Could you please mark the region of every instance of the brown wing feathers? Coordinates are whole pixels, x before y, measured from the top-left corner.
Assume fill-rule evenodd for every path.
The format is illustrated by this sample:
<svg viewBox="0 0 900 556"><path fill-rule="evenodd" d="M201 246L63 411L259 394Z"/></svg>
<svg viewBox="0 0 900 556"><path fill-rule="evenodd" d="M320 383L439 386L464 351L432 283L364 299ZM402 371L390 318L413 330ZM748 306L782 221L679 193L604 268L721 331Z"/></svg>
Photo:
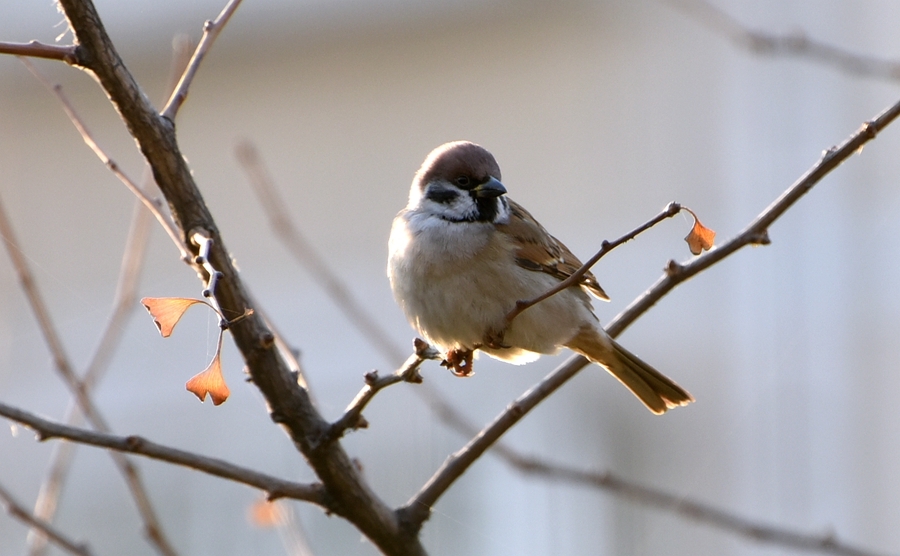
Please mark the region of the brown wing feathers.
<svg viewBox="0 0 900 556"><path fill-rule="evenodd" d="M563 244L545 230L528 211L509 198L509 205L514 217L505 226L505 231L517 241L516 263L523 268L534 271L540 271L552 275L562 281L576 272L582 265L578 258ZM581 280L581 285L601 300L610 299L600 286L593 274L589 270Z"/></svg>

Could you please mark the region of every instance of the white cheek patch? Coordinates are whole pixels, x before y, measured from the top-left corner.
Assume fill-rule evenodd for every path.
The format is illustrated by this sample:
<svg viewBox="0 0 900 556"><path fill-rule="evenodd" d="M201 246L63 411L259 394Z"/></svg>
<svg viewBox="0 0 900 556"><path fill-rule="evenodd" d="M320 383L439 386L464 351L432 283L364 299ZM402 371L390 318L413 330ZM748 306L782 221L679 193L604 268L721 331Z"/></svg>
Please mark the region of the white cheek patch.
<svg viewBox="0 0 900 556"><path fill-rule="evenodd" d="M462 221L475 219L478 214L478 208L475 201L469 193L449 184L441 183L431 183L427 187L424 195L420 195L418 199L418 209L451 221Z"/></svg>
<svg viewBox="0 0 900 556"><path fill-rule="evenodd" d="M510 210L507 198L504 196L500 196L498 200L497 214L492 223L499 224L507 224L509 223L511 211Z"/></svg>

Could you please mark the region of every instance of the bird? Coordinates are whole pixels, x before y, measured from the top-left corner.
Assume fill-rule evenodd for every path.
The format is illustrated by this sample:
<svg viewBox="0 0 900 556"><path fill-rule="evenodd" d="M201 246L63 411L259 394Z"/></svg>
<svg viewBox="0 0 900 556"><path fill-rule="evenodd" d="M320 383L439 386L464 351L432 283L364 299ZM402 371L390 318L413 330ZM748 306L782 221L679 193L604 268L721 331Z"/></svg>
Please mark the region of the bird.
<svg viewBox="0 0 900 556"><path fill-rule="evenodd" d="M414 329L446 355L443 364L462 377L472 373L472 354L476 349L500 360L521 365L566 347L606 369L638 398L655 415L695 400L686 390L610 338L594 314L589 293L599 300L610 300L591 272L586 272L579 282L526 309L510 322L506 317L519 301L532 299L546 292L577 271L583 265L565 245L549 233L526 209L508 197L496 158L482 146L468 141L455 141L441 145L429 153L412 179L407 206L394 217L390 235L387 273L395 299Z"/></svg>

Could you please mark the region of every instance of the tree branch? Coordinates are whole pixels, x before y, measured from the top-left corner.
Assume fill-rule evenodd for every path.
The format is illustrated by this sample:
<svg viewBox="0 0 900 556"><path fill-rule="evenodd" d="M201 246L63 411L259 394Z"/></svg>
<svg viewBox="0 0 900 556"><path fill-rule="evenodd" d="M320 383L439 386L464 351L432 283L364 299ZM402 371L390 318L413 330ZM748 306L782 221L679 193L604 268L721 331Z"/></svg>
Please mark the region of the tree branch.
<svg viewBox="0 0 900 556"><path fill-rule="evenodd" d="M900 102L887 108L870 121L866 122L853 134L838 146L826 150L818 162L814 165L785 191L735 237L714 247L702 255L694 258L687 263L681 264L671 261L667 264L665 272L650 289L640 296L610 322L606 329L611 336L615 337L677 285L715 264L746 245L770 244L769 227L824 177L855 153L860 152L864 145L875 138L879 132L892 123L900 114Z"/></svg>
<svg viewBox="0 0 900 556"><path fill-rule="evenodd" d="M665 0L671 5L685 12L712 31L725 37L738 47L756 54L775 56L791 56L809 59L851 74L890 80L900 80L900 61L879 58L850 52L832 45L809 37L802 32L783 34L769 33L752 29L744 25L728 13L705 0Z"/></svg>
<svg viewBox="0 0 900 556"><path fill-rule="evenodd" d="M32 528L40 531L55 544L69 552L81 556L91 556L92 554L88 546L82 543L78 543L69 539L55 528L49 523L30 514L27 509L16 501L8 491L0 484L0 499L5 505L9 514L18 519Z"/></svg>
<svg viewBox="0 0 900 556"><path fill-rule="evenodd" d="M150 197L145 188L141 188L122 171L120 166L110 158L94 139L83 121L75 110L62 90L62 85L54 84L26 58L20 58L26 67L38 80L43 85L55 95L73 124L85 143L108 169L133 193L154 216L163 229L180 251L182 258L186 260L189 256L187 249L167 216L162 213L160 200Z"/></svg>
<svg viewBox="0 0 900 556"><path fill-rule="evenodd" d="M347 430L352 429L367 428L368 422L362 417L362 411L380 390L394 384L400 382L421 383L423 379L417 370L425 360L440 359L440 353L425 342L417 338L414 343L416 351L407 360L401 368L386 377L379 377L377 371L373 371L365 375L365 385L350 404L341 417L330 426L323 439L324 442L331 442L343 436Z"/></svg>
<svg viewBox="0 0 900 556"><path fill-rule="evenodd" d="M123 437L69 426L47 420L15 407L0 402L0 415L33 429L41 441L57 438L88 445L110 449L118 452L138 454L154 459L186 467L263 490L267 493L269 499L288 498L311 502L332 511L325 489L320 483L304 484L287 481L215 458L204 456L155 443L138 436Z"/></svg>
<svg viewBox="0 0 900 556"><path fill-rule="evenodd" d="M406 357L405 352L398 347L376 319L369 315L352 294L338 274L332 269L328 262L303 235L286 209L287 204L278 192L256 147L248 140L239 143L235 149L236 158L243 169L269 220L270 226L297 262L307 270L309 274L371 345L394 365L399 365Z"/></svg>
<svg viewBox="0 0 900 556"><path fill-rule="evenodd" d="M90 0L59 0L80 47L87 52L82 67L93 74L116 108L153 170L155 180L167 200L185 242L198 230L214 241L209 258L214 268L224 273L215 292L215 296L226 317L241 315L252 305L226 245L195 183L176 139L173 122L157 113L150 104L117 52ZM323 483L332 501L333 511L349 520L384 552L399 555L422 555L425 551L418 538L401 529L395 514L370 488L339 442L321 444L316 442L329 425L311 403L309 392L300 386L281 357L273 336L260 316L254 313L228 327L244 359L251 379L265 397L274 421L283 426Z"/></svg>
<svg viewBox="0 0 900 556"><path fill-rule="evenodd" d="M839 146L827 150L820 160L778 198L736 237L683 265L670 261L663 277L612 321L606 329L611 337L616 337L632 322L678 284L749 244L768 243L768 227L827 174L857 151L900 115L900 101L864 125ZM577 355L570 358L514 402L463 448L449 457L417 494L398 511L407 526L417 531L429 516L431 508L442 494L501 436L527 413L589 363L584 357Z"/></svg>
<svg viewBox="0 0 900 556"><path fill-rule="evenodd" d="M161 113L162 117L174 121L177 113L187 97L188 90L198 70L201 63L218 36L240 4L242 0L230 0L223 10L214 21L207 21L204 25L203 36L164 108Z"/></svg>
<svg viewBox="0 0 900 556"><path fill-rule="evenodd" d="M19 56L23 56L56 60L62 61L68 64L73 65L77 63L77 50L75 46L68 46L50 45L42 43L38 41L31 41L28 43L22 43L4 42L0 41L0 54L9 54Z"/></svg>

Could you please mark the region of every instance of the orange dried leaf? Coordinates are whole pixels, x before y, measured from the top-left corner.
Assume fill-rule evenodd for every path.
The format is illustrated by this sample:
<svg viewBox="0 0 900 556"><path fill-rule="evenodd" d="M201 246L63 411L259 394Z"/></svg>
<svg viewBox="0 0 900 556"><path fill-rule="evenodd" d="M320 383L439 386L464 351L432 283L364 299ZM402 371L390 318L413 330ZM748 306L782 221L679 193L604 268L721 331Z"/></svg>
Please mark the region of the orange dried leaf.
<svg viewBox="0 0 900 556"><path fill-rule="evenodd" d="M715 233L712 229L706 228L694 215L694 224L690 232L685 238L690 250L693 255L699 255L705 250L709 250L714 244Z"/></svg>
<svg viewBox="0 0 900 556"><path fill-rule="evenodd" d="M284 522L284 515L283 510L278 502L262 499L253 503L249 509L248 514L249 521L256 527L263 528L277 527Z"/></svg>
<svg viewBox="0 0 900 556"><path fill-rule="evenodd" d="M217 406L226 401L230 394L230 391L224 379L221 368L220 357L221 339L219 340L219 346L213 359L207 368L190 379L186 384L186 389L194 394L203 402L208 394L212 400L213 404Z"/></svg>
<svg viewBox="0 0 900 556"><path fill-rule="evenodd" d="M186 298L156 298L146 297L141 299L141 302L152 316L162 336L166 338L170 336L175 326L188 308L196 303L207 304L203 301L198 299Z"/></svg>

